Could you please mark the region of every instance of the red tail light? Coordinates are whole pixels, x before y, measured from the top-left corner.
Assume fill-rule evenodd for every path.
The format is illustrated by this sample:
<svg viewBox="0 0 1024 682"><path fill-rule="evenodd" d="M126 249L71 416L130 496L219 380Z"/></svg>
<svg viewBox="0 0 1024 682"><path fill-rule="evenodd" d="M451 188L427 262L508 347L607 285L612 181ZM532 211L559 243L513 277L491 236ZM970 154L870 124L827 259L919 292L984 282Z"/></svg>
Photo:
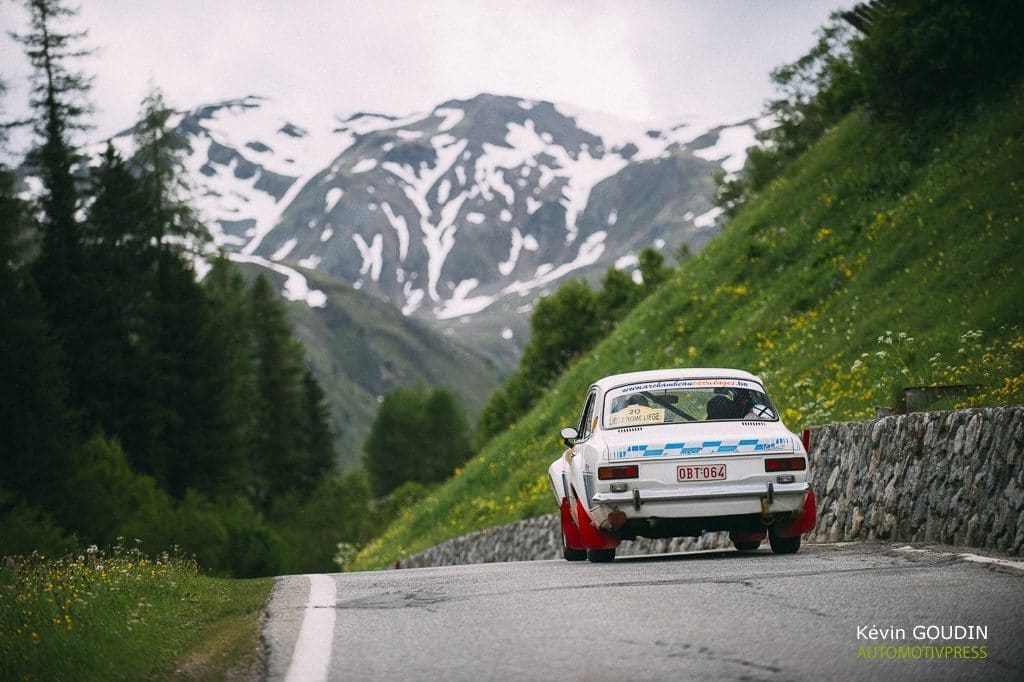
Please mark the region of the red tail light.
<svg viewBox="0 0 1024 682"><path fill-rule="evenodd" d="M788 458L780 458L764 459L765 472L796 471L801 471L806 469L806 460L802 457L792 457Z"/></svg>
<svg viewBox="0 0 1024 682"><path fill-rule="evenodd" d="M638 465L625 465L621 466L600 467L598 471L598 476L600 480L622 479L633 479L638 478L639 472Z"/></svg>

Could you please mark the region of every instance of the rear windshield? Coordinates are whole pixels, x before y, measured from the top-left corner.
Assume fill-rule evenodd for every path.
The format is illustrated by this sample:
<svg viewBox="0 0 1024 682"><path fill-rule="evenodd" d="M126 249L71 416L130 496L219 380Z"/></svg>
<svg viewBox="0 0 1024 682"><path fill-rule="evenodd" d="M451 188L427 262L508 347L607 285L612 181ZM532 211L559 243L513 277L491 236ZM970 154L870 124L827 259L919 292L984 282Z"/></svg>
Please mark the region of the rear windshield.
<svg viewBox="0 0 1024 682"><path fill-rule="evenodd" d="M605 395L603 422L604 428L614 428L681 423L693 421L776 420L777 414L762 386L754 382L736 379L691 379L629 384L611 390Z"/></svg>

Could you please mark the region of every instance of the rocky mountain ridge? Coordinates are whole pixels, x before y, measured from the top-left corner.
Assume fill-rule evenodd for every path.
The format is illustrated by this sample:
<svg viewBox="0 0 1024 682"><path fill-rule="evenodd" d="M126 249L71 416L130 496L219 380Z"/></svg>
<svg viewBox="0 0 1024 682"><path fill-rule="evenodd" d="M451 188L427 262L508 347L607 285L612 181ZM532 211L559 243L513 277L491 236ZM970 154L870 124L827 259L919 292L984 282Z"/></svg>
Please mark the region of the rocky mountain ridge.
<svg viewBox="0 0 1024 682"><path fill-rule="evenodd" d="M196 188L196 199L217 243L237 260L261 264L286 276L285 297L325 306L325 292L307 287L303 270L316 272L392 302L403 312L496 346L507 345L506 365L524 341L533 300L569 276L595 277L609 266L635 269L637 251L646 246L661 247L669 258L683 242L696 250L715 234L718 210L711 205L714 173L739 171L758 124L754 119L726 127L692 122L657 129L542 101L483 94L469 100L450 100L427 112L402 117L360 112L317 122L296 122L284 105L254 96L207 105L179 115L172 121L190 148L186 163ZM130 154L129 130L114 141Z"/></svg>

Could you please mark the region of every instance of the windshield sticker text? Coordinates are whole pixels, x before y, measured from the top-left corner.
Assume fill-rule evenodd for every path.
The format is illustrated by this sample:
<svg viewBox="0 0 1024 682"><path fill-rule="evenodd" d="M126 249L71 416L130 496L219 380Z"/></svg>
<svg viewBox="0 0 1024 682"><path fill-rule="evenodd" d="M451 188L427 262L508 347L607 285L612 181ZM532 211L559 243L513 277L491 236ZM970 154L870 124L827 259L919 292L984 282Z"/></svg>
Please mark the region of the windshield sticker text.
<svg viewBox="0 0 1024 682"><path fill-rule="evenodd" d="M662 381L643 384L636 384L623 387L619 390L623 394L659 390L686 388L743 388L761 391L761 387L755 383L739 379L694 379L692 380L680 380Z"/></svg>
<svg viewBox="0 0 1024 682"><path fill-rule="evenodd" d="M628 406L624 409L609 416L608 421L608 427L637 426L651 424L660 424L665 422L665 410L651 408L639 405Z"/></svg>

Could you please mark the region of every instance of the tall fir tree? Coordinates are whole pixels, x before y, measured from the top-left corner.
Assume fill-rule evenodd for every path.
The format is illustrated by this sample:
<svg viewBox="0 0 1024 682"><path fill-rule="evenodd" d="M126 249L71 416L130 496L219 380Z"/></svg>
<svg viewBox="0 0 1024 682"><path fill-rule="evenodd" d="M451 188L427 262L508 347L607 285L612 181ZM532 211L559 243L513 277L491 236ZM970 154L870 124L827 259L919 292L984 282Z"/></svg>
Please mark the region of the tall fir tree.
<svg viewBox="0 0 1024 682"><path fill-rule="evenodd" d="M261 275L255 280L251 292L251 314L257 395L253 413L255 420L252 448L253 468L263 483L257 494L258 503L265 506L275 497L294 487L297 468L301 460L300 443L301 405L300 382L302 374L301 352L293 339L283 306L278 300L269 282Z"/></svg>
<svg viewBox="0 0 1024 682"><path fill-rule="evenodd" d="M251 498L256 483L249 458L254 422L251 411L256 399L254 355L252 349L252 341L249 293L244 279L236 266L222 255L212 261L210 270L203 279L203 287L212 309L204 333L204 343L219 350L223 358L217 367L211 367L206 379L220 404L221 422L217 438L221 452L218 465L219 473L211 471L212 490L221 493L241 493Z"/></svg>
<svg viewBox="0 0 1024 682"><path fill-rule="evenodd" d="M299 487L308 491L314 488L320 480L334 469L336 457L334 449L334 438L330 428L330 411L325 399L324 391L309 368L305 368L302 377L303 435L302 446L305 456L300 472Z"/></svg>
<svg viewBox="0 0 1024 682"><path fill-rule="evenodd" d="M401 387L388 393L381 404L364 445L363 459L374 493L379 496L386 496L407 481L430 484L444 481L472 455L468 422L452 393L445 389L429 391L421 387Z"/></svg>
<svg viewBox="0 0 1024 682"><path fill-rule="evenodd" d="M13 498L43 509L54 509L59 503L74 435L74 421L66 399L66 384L59 351L52 334L39 293L27 264L29 243L27 235L30 223L28 205L16 196L13 174L0 164L0 378L0 468L3 472L2 488L6 488Z"/></svg>
<svg viewBox="0 0 1024 682"><path fill-rule="evenodd" d="M81 299L90 301L79 313L80 324L76 342L76 352L69 358L76 402L82 406L90 426L100 426L106 433L119 436L125 444L135 442L132 431L136 424L138 405L133 394L136 378L144 369L137 342L142 331L143 310L149 299L149 270L142 245L137 237L146 208L139 181L112 145L108 144L99 165L90 177L91 200L83 227L83 247L84 263L78 279Z"/></svg>
<svg viewBox="0 0 1024 682"><path fill-rule="evenodd" d="M28 165L37 170L44 189L40 201L42 212L42 249L35 263L37 280L46 300L56 329L66 343L72 342L82 301L76 300L77 288L71 280L83 265L81 231L76 215L80 198L73 169L80 158L72 139L74 132L87 127L85 119L90 110L87 98L91 79L74 68L75 62L90 53L81 46L86 32L62 32L59 27L65 21L76 16L77 12L61 0L25 0L30 16L29 30L13 36L24 48L33 68L30 103L33 113L31 120L38 142L28 158Z"/></svg>
<svg viewBox="0 0 1024 682"><path fill-rule="evenodd" d="M168 124L173 111L167 104L161 90L154 88L143 100L141 118L135 129L136 151L134 161L144 182L143 189L149 204L148 236L160 250L174 249L179 251L187 249L198 251L209 241L209 234L188 199L190 187L183 157L188 143Z"/></svg>

